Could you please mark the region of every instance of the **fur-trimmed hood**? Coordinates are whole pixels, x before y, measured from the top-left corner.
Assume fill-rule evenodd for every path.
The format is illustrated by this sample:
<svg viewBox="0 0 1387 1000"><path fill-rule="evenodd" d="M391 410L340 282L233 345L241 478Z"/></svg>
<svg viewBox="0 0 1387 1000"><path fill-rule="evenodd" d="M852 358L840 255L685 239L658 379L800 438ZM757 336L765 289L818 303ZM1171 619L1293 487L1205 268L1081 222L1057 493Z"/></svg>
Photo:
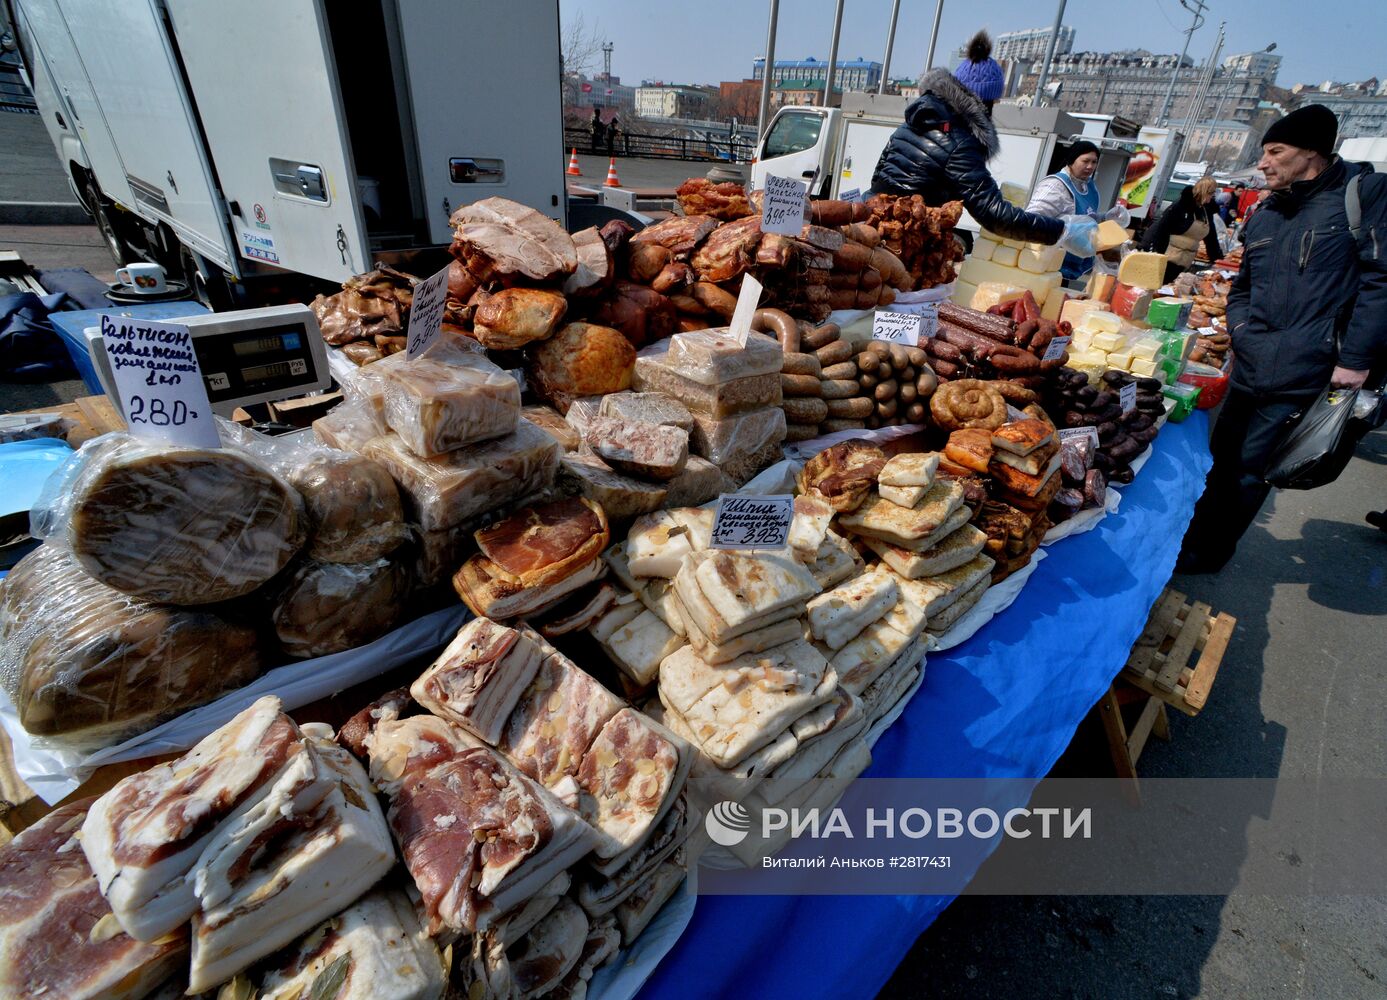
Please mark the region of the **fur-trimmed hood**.
<svg viewBox="0 0 1387 1000"><path fill-rule="evenodd" d="M986 150L986 159L991 160L1001 149L996 130L984 104L974 93L962 84L947 69L933 69L920 80L922 94L905 109L905 121L912 131L922 135L954 120L959 120Z"/></svg>

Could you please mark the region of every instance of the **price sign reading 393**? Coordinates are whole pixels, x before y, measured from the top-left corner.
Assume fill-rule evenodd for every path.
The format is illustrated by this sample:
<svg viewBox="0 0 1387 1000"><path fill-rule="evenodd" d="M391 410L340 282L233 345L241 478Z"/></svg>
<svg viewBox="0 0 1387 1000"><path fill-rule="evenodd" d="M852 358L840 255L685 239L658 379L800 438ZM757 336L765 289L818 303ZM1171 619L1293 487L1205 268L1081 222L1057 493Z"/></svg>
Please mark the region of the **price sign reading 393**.
<svg viewBox="0 0 1387 1000"><path fill-rule="evenodd" d="M786 545L793 513L794 497L789 495L756 496L725 494L720 498L713 528L711 547L717 549L781 548Z"/></svg>

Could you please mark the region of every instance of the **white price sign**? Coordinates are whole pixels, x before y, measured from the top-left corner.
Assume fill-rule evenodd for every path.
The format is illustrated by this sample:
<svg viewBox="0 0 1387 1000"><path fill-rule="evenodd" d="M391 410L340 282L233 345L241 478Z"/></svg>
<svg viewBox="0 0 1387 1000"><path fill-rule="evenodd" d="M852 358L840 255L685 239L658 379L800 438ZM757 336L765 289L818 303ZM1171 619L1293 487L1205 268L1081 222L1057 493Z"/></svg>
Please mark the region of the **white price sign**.
<svg viewBox="0 0 1387 1000"><path fill-rule="evenodd" d="M853 188L845 191L840 191L839 200L847 202L856 202L861 200L861 193L859 188Z"/></svg>
<svg viewBox="0 0 1387 1000"><path fill-rule="evenodd" d="M1085 439L1089 439L1094 448L1099 447L1099 436L1096 427L1059 429L1058 434L1061 444L1071 441L1076 442Z"/></svg>
<svg viewBox="0 0 1387 1000"><path fill-rule="evenodd" d="M408 328L406 350L407 358L411 360L418 357L431 346L441 333L441 325L446 306L449 267L445 268L414 287Z"/></svg>
<svg viewBox="0 0 1387 1000"><path fill-rule="evenodd" d="M763 194L761 228L763 232L787 235L799 235L805 223L807 203L807 186L797 179L766 175Z"/></svg>
<svg viewBox="0 0 1387 1000"><path fill-rule="evenodd" d="M924 317L919 314L892 311L876 310L873 319L872 338L876 340L916 347L922 337L922 329L924 325Z"/></svg>
<svg viewBox="0 0 1387 1000"><path fill-rule="evenodd" d="M712 533L711 548L718 549L780 548L785 546L794 512L794 497L789 495L752 496L735 494L725 494L720 497Z"/></svg>
<svg viewBox="0 0 1387 1000"><path fill-rule="evenodd" d="M1060 359L1072 341L1072 337L1062 336L1057 336L1052 339L1046 349L1042 357L1042 361L1055 361Z"/></svg>
<svg viewBox="0 0 1387 1000"><path fill-rule="evenodd" d="M221 444L191 334L186 325L102 313L99 320L103 342L127 424L132 434L188 447L219 448Z"/></svg>
<svg viewBox="0 0 1387 1000"><path fill-rule="evenodd" d="M1136 408L1137 386L1134 381L1122 386L1119 392L1119 399L1122 413L1127 414Z"/></svg>
<svg viewBox="0 0 1387 1000"><path fill-rule="evenodd" d="M746 345L754 315L759 305L764 286L748 272L743 277L738 299L729 327L731 334L741 347Z"/></svg>

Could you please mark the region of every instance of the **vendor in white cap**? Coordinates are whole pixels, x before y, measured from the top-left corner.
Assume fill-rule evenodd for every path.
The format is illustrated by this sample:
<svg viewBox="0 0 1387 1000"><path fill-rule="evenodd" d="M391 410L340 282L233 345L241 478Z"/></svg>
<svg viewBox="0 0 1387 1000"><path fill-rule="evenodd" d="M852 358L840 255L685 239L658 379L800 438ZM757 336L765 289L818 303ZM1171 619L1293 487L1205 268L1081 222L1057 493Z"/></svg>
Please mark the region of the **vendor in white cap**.
<svg viewBox="0 0 1387 1000"><path fill-rule="evenodd" d="M1099 203L1096 185L1091 181L1099 163L1099 151L1096 145L1086 140L1081 140L1072 144L1065 154L1065 167L1038 182L1026 210L1034 214L1055 218L1078 215L1088 215L1097 218ZM1060 271L1066 279L1077 278L1088 272L1092 265L1092 257L1080 257L1067 253Z"/></svg>

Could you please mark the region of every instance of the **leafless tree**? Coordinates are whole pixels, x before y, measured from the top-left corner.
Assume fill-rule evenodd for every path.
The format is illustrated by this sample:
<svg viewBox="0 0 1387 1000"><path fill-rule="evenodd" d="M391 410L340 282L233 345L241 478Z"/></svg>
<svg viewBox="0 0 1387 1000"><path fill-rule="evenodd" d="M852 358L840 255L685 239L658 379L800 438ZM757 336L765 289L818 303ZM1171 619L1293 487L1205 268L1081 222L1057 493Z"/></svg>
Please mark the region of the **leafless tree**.
<svg viewBox="0 0 1387 1000"><path fill-rule="evenodd" d="M563 101L566 106L577 105L579 98L581 77L595 68L599 62L602 46L607 41L598 24L589 24L582 12L578 11L561 23L561 61L563 85Z"/></svg>

